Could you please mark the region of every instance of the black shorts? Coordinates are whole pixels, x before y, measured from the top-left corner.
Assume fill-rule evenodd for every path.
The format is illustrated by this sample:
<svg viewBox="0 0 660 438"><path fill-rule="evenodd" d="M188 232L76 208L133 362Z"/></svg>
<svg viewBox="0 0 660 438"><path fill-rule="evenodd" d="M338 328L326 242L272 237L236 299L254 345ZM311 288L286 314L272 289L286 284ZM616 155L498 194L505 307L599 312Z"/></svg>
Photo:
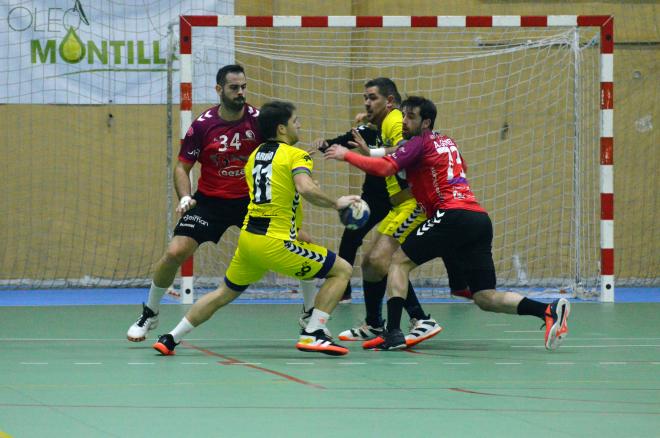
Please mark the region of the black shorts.
<svg viewBox="0 0 660 438"><path fill-rule="evenodd" d="M193 197L197 202L196 206L185 213L178 222L174 230L174 236L187 236L193 238L199 244L209 241L218 243L221 237L228 228L233 225L240 228L243 224L243 220L247 212L247 207L249 203L249 198L233 199L225 199L209 197L198 192L196 192Z"/></svg>
<svg viewBox="0 0 660 438"><path fill-rule="evenodd" d="M433 217L428 219L409 235L401 247L405 254L415 263L419 265L438 257L443 258L448 274L452 290L460 288L465 282L473 293L488 289L495 289L496 281L495 269L492 257L492 247L493 231L491 221L487 213L464 210L446 210L436 211Z"/></svg>

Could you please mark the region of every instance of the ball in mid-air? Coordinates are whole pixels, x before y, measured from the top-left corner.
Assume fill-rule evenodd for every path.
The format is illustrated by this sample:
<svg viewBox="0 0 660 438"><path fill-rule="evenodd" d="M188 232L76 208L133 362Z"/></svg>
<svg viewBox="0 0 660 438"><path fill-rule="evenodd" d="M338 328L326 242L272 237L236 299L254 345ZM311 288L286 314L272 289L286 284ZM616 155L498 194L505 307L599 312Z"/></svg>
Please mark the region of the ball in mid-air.
<svg viewBox="0 0 660 438"><path fill-rule="evenodd" d="M360 202L353 203L349 206L340 210L339 211L340 220L345 226L347 228L351 230L355 230L360 228L365 225L369 218L370 214L370 210L368 204L363 200L358 201Z"/></svg>

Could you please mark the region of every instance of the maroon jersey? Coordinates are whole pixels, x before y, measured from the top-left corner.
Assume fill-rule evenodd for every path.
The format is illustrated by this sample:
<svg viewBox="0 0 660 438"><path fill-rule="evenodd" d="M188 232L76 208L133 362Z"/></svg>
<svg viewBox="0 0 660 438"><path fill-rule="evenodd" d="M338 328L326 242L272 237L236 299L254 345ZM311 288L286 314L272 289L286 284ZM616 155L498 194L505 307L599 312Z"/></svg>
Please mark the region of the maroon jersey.
<svg viewBox="0 0 660 438"><path fill-rule="evenodd" d="M461 156L454 141L449 137L426 130L421 136L415 136L386 158L393 161L399 170L405 170L406 178L414 196L425 209L427 217L431 217L436 210L446 210L457 209L486 212L479 204L471 190L467 181Z"/></svg>
<svg viewBox="0 0 660 438"><path fill-rule="evenodd" d="M244 116L240 120L228 122L220 118L218 113L219 105L205 110L192 124L188 130L182 144L178 157L180 161L191 163L199 161L201 165L201 173L198 182L198 191L207 196L230 199L244 198L249 196L245 179L244 166L251 153L263 140L259 131L257 123L258 109L245 103Z"/></svg>

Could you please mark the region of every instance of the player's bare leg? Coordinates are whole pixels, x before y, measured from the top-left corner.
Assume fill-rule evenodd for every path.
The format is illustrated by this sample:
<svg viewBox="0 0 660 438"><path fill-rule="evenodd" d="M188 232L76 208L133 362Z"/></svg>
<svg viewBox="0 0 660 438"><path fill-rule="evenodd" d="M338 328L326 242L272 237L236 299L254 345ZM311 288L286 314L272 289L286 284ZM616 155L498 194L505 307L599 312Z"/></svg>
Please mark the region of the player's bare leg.
<svg viewBox="0 0 660 438"><path fill-rule="evenodd" d="M241 292L235 291L230 288L223 282L217 289L205 295L196 301L179 323L173 330L166 334L160 336L158 340L152 347L164 355L174 355L174 349L185 335L191 332L193 329L211 318L216 311L228 304L240 296Z"/></svg>
<svg viewBox="0 0 660 438"><path fill-rule="evenodd" d="M127 340L134 342L140 342L146 339L147 333L158 326L158 317L160 305L162 298L172 284L179 268L187 258L188 258L195 252L199 245L194 239L186 236L174 236L161 259L157 262L149 292L147 303L143 305L142 313L136 322L132 324L127 333Z"/></svg>

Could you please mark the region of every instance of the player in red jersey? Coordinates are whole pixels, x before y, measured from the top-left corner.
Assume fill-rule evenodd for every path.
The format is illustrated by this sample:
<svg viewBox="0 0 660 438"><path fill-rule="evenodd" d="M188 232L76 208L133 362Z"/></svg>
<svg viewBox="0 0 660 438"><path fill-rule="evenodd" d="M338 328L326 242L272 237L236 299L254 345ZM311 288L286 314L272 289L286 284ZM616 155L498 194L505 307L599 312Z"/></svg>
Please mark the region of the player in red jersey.
<svg viewBox="0 0 660 438"><path fill-rule="evenodd" d="M147 302L140 317L128 330L127 339L134 342L144 341L148 331L157 327L160 301L172 283L181 264L194 253L202 243L210 241L217 243L230 225L241 227L249 201L248 188L245 180L244 165L253 150L263 141L257 123L258 109L246 103L246 76L242 66L233 64L220 68L216 76L216 89L221 103L204 111L194 120L186 134L181 146L174 172L174 186L180 201L175 211L182 215L174 230L174 235L161 259L157 263ZM190 172L197 161L202 164L197 193L192 194Z"/></svg>
<svg viewBox="0 0 660 438"><path fill-rule="evenodd" d="M420 265L440 256L447 264L450 280L458 278L467 283L475 303L483 310L502 313L537 316L546 323L545 344L547 349L556 349L568 333L566 321L570 312L570 301L562 298L548 305L525 297L517 293L495 291L496 275L491 251L493 234L491 221L486 211L479 204L470 188L461 156L453 139L432 131L437 111L435 105L425 98L412 96L401 104L404 113L403 132L407 142L392 154L381 158L366 157L336 145L325 151L326 158L344 160L370 174L385 176L404 171L414 196L423 207L428 219L411 233L394 256L388 272L388 310L387 331L382 337L364 343L363 347L384 350L406 349L405 339L400 329L400 322L410 271Z"/></svg>

